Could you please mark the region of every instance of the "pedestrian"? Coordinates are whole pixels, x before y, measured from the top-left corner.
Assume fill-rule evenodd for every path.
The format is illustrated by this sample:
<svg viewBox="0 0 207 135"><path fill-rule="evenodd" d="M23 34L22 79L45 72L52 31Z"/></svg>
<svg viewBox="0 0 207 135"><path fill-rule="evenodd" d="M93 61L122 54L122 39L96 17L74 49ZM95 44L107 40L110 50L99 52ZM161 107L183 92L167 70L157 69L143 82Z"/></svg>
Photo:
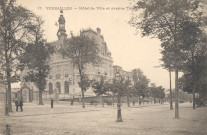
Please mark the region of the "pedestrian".
<svg viewBox="0 0 207 135"><path fill-rule="evenodd" d="M51 97L51 108L53 108L53 99Z"/></svg>
<svg viewBox="0 0 207 135"><path fill-rule="evenodd" d="M73 106L74 99L74 95L71 101L71 106Z"/></svg>
<svg viewBox="0 0 207 135"><path fill-rule="evenodd" d="M23 111L23 107L21 106L23 106L23 102L22 97L19 101L19 105L22 112Z"/></svg>
<svg viewBox="0 0 207 135"><path fill-rule="evenodd" d="M16 97L15 100L16 112L18 112L18 105L19 107L18 103L18 99Z"/></svg>

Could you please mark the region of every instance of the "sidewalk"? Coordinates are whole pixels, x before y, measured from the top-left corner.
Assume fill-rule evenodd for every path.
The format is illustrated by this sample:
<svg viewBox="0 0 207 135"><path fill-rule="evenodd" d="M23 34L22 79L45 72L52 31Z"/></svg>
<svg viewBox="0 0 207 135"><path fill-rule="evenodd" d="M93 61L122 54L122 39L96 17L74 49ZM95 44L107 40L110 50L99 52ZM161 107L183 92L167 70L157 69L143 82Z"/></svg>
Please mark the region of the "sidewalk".
<svg viewBox="0 0 207 135"><path fill-rule="evenodd" d="M54 105L52 109L49 102L44 103L44 105L37 105L37 103L24 103L23 110L23 112L20 111L20 106L17 113L16 110L16 108L13 102L12 105L13 112L10 112L8 117L20 117L29 116L48 115L54 115L67 113L71 113L86 112L95 111L110 110L117 110L117 106L115 103L114 106L110 106L105 104L103 108L101 104L95 105L90 105L87 103L85 104L85 108L82 108L82 103L76 102L75 101L73 106L70 105L70 102L58 101L59 102L54 102ZM141 108L139 109L144 109L153 110L152 107L169 105L167 103L163 104L150 104L152 103L147 104L147 103L143 105L142 103L141 105L135 104L133 107L132 103L129 108L126 103L121 105L121 107L123 111L126 110L131 110ZM8 116L4 116L4 105L6 105L2 103L0 110L0 116L2 117L6 117Z"/></svg>
<svg viewBox="0 0 207 135"><path fill-rule="evenodd" d="M13 112L10 112L8 117L19 117L30 116L47 115L51 115L60 114L69 113L84 112L93 111L97 111L97 109L96 108L92 108L88 106L87 105L85 109L83 109L81 105L76 105L72 106L68 104L69 105L60 103L54 103L54 105L52 109L50 105L51 104L38 105L35 103L24 103L23 110L23 112L20 111L20 109L19 107L18 112L16 112L16 108L13 103L12 105ZM4 112L0 114L4 115ZM4 116L2 117L7 117L5 116Z"/></svg>

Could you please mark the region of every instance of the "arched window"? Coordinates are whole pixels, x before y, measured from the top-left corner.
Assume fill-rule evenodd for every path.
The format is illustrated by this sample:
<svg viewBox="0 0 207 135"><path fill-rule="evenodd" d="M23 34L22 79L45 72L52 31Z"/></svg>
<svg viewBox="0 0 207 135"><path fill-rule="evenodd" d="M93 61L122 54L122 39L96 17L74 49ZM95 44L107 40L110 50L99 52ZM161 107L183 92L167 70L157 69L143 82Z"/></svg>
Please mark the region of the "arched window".
<svg viewBox="0 0 207 135"><path fill-rule="evenodd" d="M65 93L69 93L69 82L67 81L65 81Z"/></svg>
<svg viewBox="0 0 207 135"><path fill-rule="evenodd" d="M49 83L49 94L53 94L53 87L52 83Z"/></svg>
<svg viewBox="0 0 207 135"><path fill-rule="evenodd" d="M60 82L58 82L56 83L56 87L59 91L59 94L61 94L61 86Z"/></svg>

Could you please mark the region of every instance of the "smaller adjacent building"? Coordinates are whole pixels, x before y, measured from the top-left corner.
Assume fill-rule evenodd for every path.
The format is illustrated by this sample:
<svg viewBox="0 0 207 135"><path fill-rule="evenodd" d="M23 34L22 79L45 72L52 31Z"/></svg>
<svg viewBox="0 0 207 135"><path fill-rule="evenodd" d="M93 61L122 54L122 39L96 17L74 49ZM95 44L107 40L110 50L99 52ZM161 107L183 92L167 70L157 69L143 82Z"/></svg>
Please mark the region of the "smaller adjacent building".
<svg viewBox="0 0 207 135"><path fill-rule="evenodd" d="M117 75L118 74L122 76L120 77L124 77L126 80L130 80L133 85L133 78L132 71L126 71L122 69L123 68L117 65L114 65L113 68L113 77L114 79Z"/></svg>

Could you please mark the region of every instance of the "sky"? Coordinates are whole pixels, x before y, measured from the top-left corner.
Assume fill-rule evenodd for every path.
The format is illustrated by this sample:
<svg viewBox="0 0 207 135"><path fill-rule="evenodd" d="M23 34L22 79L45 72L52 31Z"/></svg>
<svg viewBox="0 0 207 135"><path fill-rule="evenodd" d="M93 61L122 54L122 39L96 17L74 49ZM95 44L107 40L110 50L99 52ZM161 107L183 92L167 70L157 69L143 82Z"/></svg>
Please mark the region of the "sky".
<svg viewBox="0 0 207 135"><path fill-rule="evenodd" d="M130 0L17 0L17 3L26 8L32 11L36 14L40 16L45 22L44 26L45 36L48 42L57 40L57 34L58 26L55 25L58 20L60 14L60 10L54 8L62 7L68 10L63 10L63 14L66 20L66 33L70 36L71 30L75 36L81 31L79 30L89 28L96 30L97 27L99 27L110 52L112 53L112 57L114 61L114 65L118 65L122 67L124 71L129 71L136 68L140 68L150 81L150 83L156 83L156 86L163 86L165 89L169 89L169 75L168 71L158 66L162 63L159 59L161 58L160 49L161 51L160 42L158 39L153 39L149 37L141 37L141 33L136 34L135 28L129 25L129 21L131 16L131 9L126 7L131 7ZM174 88L174 73L172 73L172 88Z"/></svg>

